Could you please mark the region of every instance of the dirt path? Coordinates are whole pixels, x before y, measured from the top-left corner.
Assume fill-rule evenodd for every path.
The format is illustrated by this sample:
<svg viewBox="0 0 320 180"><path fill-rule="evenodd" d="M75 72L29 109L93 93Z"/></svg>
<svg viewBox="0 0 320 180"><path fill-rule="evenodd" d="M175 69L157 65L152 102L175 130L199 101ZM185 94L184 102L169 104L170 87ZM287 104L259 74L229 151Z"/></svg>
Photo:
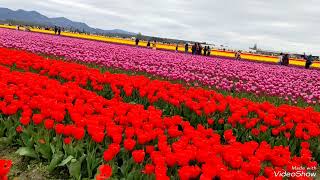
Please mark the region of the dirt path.
<svg viewBox="0 0 320 180"><path fill-rule="evenodd" d="M69 178L63 178L66 177L66 169L58 170L50 174L46 171L47 164L45 164L36 160L25 157L19 156L16 152L17 148L9 148L5 147L7 148L0 148L0 159L10 159L12 162L12 166L9 175L9 179L18 180L47 180L45 179L62 180L67 179Z"/></svg>

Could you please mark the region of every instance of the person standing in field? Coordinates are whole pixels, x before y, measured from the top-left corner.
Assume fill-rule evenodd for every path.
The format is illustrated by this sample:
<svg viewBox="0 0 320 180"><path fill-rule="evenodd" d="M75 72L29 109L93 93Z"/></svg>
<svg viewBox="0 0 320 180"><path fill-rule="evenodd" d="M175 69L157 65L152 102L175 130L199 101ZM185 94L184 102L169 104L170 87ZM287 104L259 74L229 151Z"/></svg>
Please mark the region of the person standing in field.
<svg viewBox="0 0 320 180"><path fill-rule="evenodd" d="M197 42L195 45L196 51L195 49L195 54L198 55L199 49L199 44Z"/></svg>
<svg viewBox="0 0 320 180"><path fill-rule="evenodd" d="M207 56L210 56L211 52L211 49L209 45L207 48Z"/></svg>
<svg viewBox="0 0 320 180"><path fill-rule="evenodd" d="M153 44L153 49L156 50L156 39Z"/></svg>
<svg viewBox="0 0 320 180"><path fill-rule="evenodd" d="M58 30L57 25L56 27L55 25L54 30L55 36L57 34Z"/></svg>
<svg viewBox="0 0 320 180"><path fill-rule="evenodd" d="M59 27L58 30L58 35L61 35L61 27Z"/></svg>
<svg viewBox="0 0 320 180"><path fill-rule="evenodd" d="M199 55L200 50L200 46L199 43L196 43L196 50L195 54L198 55Z"/></svg>
<svg viewBox="0 0 320 180"><path fill-rule="evenodd" d="M284 60L285 62L285 54L283 54L281 60L281 65L284 65L285 64Z"/></svg>
<svg viewBox="0 0 320 180"><path fill-rule="evenodd" d="M305 66L306 69L309 69L313 62L313 58L312 55L310 55L307 57L305 56L306 63Z"/></svg>
<svg viewBox="0 0 320 180"><path fill-rule="evenodd" d="M191 48L193 56L195 54L196 48L195 44L193 44Z"/></svg>
<svg viewBox="0 0 320 180"><path fill-rule="evenodd" d="M136 46L140 45L139 44L139 39L137 38L136 37L135 42Z"/></svg>
<svg viewBox="0 0 320 180"><path fill-rule="evenodd" d="M238 60L242 59L241 58L240 51L236 51L235 55L235 59Z"/></svg>
<svg viewBox="0 0 320 180"><path fill-rule="evenodd" d="M178 44L176 44L176 52L178 52L178 48L179 48Z"/></svg>
<svg viewBox="0 0 320 180"><path fill-rule="evenodd" d="M289 55L287 54L285 54L282 59L282 63L284 66L288 66L289 64Z"/></svg>
<svg viewBox="0 0 320 180"><path fill-rule="evenodd" d="M204 49L204 56L208 55L207 54L207 46L205 46Z"/></svg>
<svg viewBox="0 0 320 180"><path fill-rule="evenodd" d="M199 55L202 55L202 52L203 48L199 42Z"/></svg>
<svg viewBox="0 0 320 180"><path fill-rule="evenodd" d="M185 53L188 53L189 46L187 42L185 45Z"/></svg>
<svg viewBox="0 0 320 180"><path fill-rule="evenodd" d="M280 53L279 59L278 63L281 65L282 65L283 55L283 53Z"/></svg>
<svg viewBox="0 0 320 180"><path fill-rule="evenodd" d="M147 47L148 48L150 48L150 40L148 40Z"/></svg>

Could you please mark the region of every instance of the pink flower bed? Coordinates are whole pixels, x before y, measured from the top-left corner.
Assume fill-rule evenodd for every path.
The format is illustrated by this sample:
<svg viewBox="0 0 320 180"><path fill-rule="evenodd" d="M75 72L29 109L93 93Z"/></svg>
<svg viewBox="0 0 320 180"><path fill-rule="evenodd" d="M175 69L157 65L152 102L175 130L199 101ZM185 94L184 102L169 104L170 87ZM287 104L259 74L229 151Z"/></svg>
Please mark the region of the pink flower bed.
<svg viewBox="0 0 320 180"><path fill-rule="evenodd" d="M139 71L164 77L173 80L182 80L188 82L192 82L196 81L202 84L229 91L244 92L253 93L259 95L263 94L282 98L295 101L300 98L311 104L315 104L320 102L320 71L316 70L306 70L301 68L289 67L267 64L232 60L221 58L211 58L164 51L159 51L122 45L110 44L102 42L63 37L4 29L0 29L0 46L4 47L24 49L33 52L44 53L59 56L63 56L67 59L101 64L107 67L118 68L126 70Z"/></svg>

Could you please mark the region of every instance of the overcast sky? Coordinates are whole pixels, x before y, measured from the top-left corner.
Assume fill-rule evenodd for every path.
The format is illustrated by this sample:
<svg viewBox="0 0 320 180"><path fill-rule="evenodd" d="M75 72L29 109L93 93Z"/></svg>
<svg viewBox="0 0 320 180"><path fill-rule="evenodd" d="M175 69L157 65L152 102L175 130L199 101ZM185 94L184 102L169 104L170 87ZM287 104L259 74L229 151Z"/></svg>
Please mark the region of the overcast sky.
<svg viewBox="0 0 320 180"><path fill-rule="evenodd" d="M49 17L65 17L75 21L79 21L84 22L91 26L106 29L121 29L133 32L140 32L147 35L174 38L200 41L204 41L216 44L223 44L235 48L247 49L257 43L258 47L268 49L283 51L312 53L316 55L320 55L320 33L319 29L320 25L320 0L310 0L306 1L300 0L223 0L27 0L0 0L0 6L14 9L35 10Z"/></svg>

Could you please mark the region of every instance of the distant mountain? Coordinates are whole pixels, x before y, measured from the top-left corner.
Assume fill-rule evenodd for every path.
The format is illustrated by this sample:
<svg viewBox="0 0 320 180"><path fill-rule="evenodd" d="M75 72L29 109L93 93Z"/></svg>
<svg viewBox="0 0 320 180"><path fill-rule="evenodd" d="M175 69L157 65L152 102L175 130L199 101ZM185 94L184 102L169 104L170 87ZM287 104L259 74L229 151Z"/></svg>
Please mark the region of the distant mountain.
<svg viewBox="0 0 320 180"><path fill-rule="evenodd" d="M19 9L19 10L14 11L7 8L0 8L0 20L3 21L8 21L8 22L12 21L34 24L46 26L57 26L73 30L83 31L91 33L100 34L116 34L131 35L133 36L137 34L135 33L126 31L118 29L108 30L104 30L96 28L93 28L84 23L80 22L76 22L63 17L51 18L49 18L41 14L36 11L27 11Z"/></svg>

